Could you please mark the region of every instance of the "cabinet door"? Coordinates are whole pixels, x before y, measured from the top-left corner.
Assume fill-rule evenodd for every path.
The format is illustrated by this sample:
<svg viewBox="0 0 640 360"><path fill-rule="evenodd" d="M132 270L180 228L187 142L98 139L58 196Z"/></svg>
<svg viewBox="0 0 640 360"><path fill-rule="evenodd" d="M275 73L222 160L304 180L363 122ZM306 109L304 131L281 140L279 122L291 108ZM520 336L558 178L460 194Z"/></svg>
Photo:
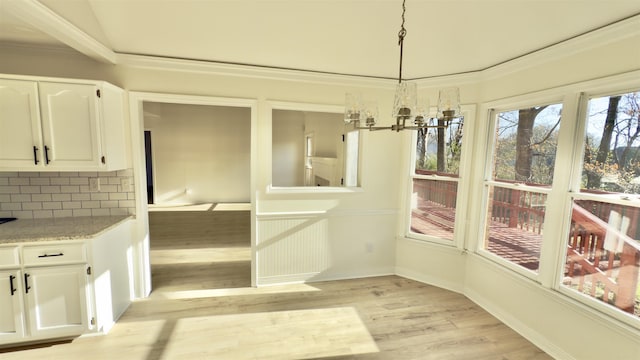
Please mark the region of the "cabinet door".
<svg viewBox="0 0 640 360"><path fill-rule="evenodd" d="M94 85L40 82L39 87L40 105L42 117L43 134L46 165L52 168L67 170L97 169L100 165L100 138L99 134L98 103L97 89Z"/></svg>
<svg viewBox="0 0 640 360"><path fill-rule="evenodd" d="M23 304L21 271L0 271L0 344L11 343L24 337L24 309Z"/></svg>
<svg viewBox="0 0 640 360"><path fill-rule="evenodd" d="M86 268L82 264L72 266L61 266L25 269L25 289L28 311L28 318L30 333L34 338L80 335L88 329L87 310L87 296L86 292L87 282Z"/></svg>
<svg viewBox="0 0 640 360"><path fill-rule="evenodd" d="M39 167L43 165L42 158L42 150L41 129L38 105L38 90L36 82L30 81L0 79L0 167L27 168Z"/></svg>

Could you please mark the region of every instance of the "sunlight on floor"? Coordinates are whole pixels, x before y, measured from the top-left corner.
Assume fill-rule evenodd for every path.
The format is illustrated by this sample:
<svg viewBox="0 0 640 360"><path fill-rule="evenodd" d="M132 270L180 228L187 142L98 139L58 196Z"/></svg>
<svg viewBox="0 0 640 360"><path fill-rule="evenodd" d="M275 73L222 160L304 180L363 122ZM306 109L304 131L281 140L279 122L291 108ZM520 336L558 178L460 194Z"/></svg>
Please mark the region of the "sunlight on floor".
<svg viewBox="0 0 640 360"><path fill-rule="evenodd" d="M158 250L154 249L150 250L150 255L151 263L155 265L182 264L204 263L221 262L251 261L251 252L250 248L242 247L232 247L230 248L211 248L189 249L166 249Z"/></svg>
<svg viewBox="0 0 640 360"><path fill-rule="evenodd" d="M315 292L320 290L307 284L290 284L285 286L268 286L255 288L253 287L216 289L191 290L181 291L164 291L154 294L155 299L167 299L171 300L188 299L207 298L231 296L261 295L266 294L302 293L303 292Z"/></svg>
<svg viewBox="0 0 640 360"><path fill-rule="evenodd" d="M280 360L325 357L380 352L376 344L354 307L335 308L212 316L185 318L178 320L163 353L163 359L195 359L200 358L223 359L276 359ZM208 338L217 338L215 343L203 341Z"/></svg>

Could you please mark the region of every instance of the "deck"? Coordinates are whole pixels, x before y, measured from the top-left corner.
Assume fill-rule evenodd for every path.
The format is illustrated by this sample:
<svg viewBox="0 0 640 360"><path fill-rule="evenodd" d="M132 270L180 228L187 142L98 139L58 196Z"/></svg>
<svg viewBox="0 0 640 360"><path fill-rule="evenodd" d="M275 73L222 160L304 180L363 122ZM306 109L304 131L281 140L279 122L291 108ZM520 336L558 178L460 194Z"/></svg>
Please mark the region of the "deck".
<svg viewBox="0 0 640 360"><path fill-rule="evenodd" d="M563 284L640 317L640 295L638 295L640 264L640 245L638 241L613 230L618 238L624 238L624 246L621 245L615 250L605 248L605 239L612 231L607 223L580 206L574 206L572 226L567 252ZM544 214L540 209L522 208L519 213L511 206L510 213L499 207L499 203L494 200L488 238L484 248L506 260L533 271L538 271L542 237L542 225ZM455 208L444 206L436 202L421 198L412 213L411 231L453 241L453 235L455 216ZM632 213L632 221L637 221L637 214ZM500 213L511 214L506 216Z"/></svg>

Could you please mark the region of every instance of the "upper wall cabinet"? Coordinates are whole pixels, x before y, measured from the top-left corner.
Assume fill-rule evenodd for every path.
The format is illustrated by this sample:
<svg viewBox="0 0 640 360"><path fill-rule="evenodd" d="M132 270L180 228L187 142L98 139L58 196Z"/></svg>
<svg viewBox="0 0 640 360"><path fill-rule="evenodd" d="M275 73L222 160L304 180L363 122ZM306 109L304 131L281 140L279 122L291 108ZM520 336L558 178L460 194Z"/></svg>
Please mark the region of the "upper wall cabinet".
<svg viewBox="0 0 640 360"><path fill-rule="evenodd" d="M125 126L123 90L104 82L86 83L73 83L19 79L0 79L0 171L108 171L126 168L127 163L126 156Z"/></svg>

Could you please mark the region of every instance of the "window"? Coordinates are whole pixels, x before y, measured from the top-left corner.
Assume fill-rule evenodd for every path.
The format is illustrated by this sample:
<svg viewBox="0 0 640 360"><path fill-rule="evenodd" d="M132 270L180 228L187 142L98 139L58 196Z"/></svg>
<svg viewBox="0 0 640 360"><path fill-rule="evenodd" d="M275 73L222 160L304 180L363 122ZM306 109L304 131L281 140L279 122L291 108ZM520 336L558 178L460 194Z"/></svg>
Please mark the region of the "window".
<svg viewBox="0 0 640 360"><path fill-rule="evenodd" d="M550 192L553 178L562 108L562 104L546 104L499 112L496 112L490 173L485 182L486 200L487 205L483 249L519 268L537 272L540 266L540 256L543 239L547 198Z"/></svg>
<svg viewBox="0 0 640 360"><path fill-rule="evenodd" d="M459 177L462 161L463 119L457 119L445 129L424 129L416 131L415 142L415 164L412 176L412 189L411 196L409 236L423 239L440 240L453 244L458 198Z"/></svg>
<svg viewBox="0 0 640 360"><path fill-rule="evenodd" d="M640 91L626 93L589 99L585 119L585 134L581 162L579 185L573 193L569 194L572 205L570 226L561 287L565 290L595 299L609 307L613 307L640 318L640 289L638 285L640 264Z"/></svg>

